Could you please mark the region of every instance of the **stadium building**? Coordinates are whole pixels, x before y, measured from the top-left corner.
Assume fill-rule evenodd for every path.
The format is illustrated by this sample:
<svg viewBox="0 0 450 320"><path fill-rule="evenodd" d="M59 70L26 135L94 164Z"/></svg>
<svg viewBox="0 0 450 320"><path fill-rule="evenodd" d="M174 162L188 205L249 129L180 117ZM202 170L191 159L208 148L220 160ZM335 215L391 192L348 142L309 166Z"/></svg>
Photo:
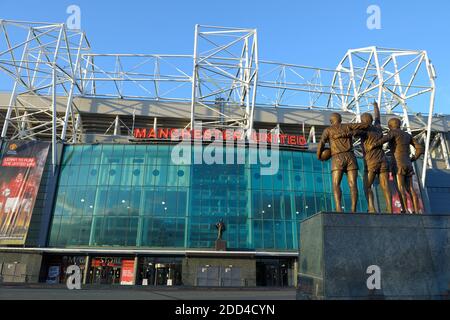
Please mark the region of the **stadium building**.
<svg viewBox="0 0 450 320"><path fill-rule="evenodd" d="M194 286L296 286L297 280L300 221L316 213L335 210L332 198L330 163L316 160L315 145L333 112L341 112L345 122L356 122L375 100L381 105L383 126L391 116L400 116L404 127L426 146L426 158L416 162L416 187L421 195L423 211L427 214L448 212L450 181L448 116L433 114L436 71L426 51L390 49L374 47L349 50L334 68L318 68L263 60L259 58L257 33L254 29L195 26L194 54L182 55L135 54L92 54L86 34L59 24L36 23L0 20L0 77L0 119L2 123L0 182L0 281L65 283L67 266L80 265L84 284L186 285ZM367 211L362 185L363 165L359 143L355 140L355 152L360 159L358 211ZM226 225L223 237L227 248L216 246L217 232L216 225L221 219ZM349 190L345 178L342 185L344 208L347 212L351 204ZM384 202L377 189L376 200L379 210L384 211ZM393 194L395 211L399 213L398 196ZM413 111L425 107L427 114Z"/></svg>

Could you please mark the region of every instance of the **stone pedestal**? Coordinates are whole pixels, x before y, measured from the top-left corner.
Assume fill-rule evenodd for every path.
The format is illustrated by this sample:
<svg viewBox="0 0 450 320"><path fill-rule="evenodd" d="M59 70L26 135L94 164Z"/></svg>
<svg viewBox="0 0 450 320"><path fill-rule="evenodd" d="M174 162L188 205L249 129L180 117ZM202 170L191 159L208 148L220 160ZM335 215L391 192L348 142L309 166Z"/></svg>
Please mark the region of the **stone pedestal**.
<svg viewBox="0 0 450 320"><path fill-rule="evenodd" d="M448 299L450 286L450 216L438 215L406 215L319 213L301 223L300 233L299 280L297 292L297 299ZM379 289L373 287L379 274L380 285Z"/></svg>
<svg viewBox="0 0 450 320"><path fill-rule="evenodd" d="M222 240L216 240L215 243L215 250L218 251L225 251L227 250L227 246L226 241Z"/></svg>

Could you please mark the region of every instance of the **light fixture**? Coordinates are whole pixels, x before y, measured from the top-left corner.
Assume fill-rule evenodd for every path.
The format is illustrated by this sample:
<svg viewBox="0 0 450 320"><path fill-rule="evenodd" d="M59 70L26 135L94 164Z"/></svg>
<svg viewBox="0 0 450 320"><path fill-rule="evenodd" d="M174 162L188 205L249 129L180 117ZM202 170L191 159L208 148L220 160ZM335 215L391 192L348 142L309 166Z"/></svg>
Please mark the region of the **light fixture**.
<svg viewBox="0 0 450 320"><path fill-rule="evenodd" d="M85 199L82 198L81 201L83 204L85 201Z"/></svg>

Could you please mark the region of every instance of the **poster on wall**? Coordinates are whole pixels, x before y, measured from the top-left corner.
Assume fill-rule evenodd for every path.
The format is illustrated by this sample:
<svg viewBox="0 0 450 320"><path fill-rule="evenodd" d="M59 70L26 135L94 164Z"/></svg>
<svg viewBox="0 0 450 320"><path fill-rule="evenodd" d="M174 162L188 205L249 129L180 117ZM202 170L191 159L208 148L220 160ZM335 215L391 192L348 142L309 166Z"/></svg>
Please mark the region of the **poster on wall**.
<svg viewBox="0 0 450 320"><path fill-rule="evenodd" d="M8 141L3 144L0 156L0 244L16 244L20 245L25 243L34 206L43 172L47 158L49 147L49 142L27 141Z"/></svg>
<svg viewBox="0 0 450 320"><path fill-rule="evenodd" d="M60 271L60 266L58 265L53 265L55 266L50 266L48 269L48 274L47 278L46 283L51 284L55 284L59 283Z"/></svg>
<svg viewBox="0 0 450 320"><path fill-rule="evenodd" d="M134 269L135 261L133 260L122 260L121 280L120 283L122 285L133 285L135 284L134 273Z"/></svg>

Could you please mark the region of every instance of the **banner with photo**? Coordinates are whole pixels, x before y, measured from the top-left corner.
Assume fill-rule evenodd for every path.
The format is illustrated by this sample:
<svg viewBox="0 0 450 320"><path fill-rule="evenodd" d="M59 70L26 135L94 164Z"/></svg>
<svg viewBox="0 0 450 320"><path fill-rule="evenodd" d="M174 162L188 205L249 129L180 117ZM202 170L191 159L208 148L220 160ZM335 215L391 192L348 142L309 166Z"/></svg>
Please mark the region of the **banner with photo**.
<svg viewBox="0 0 450 320"><path fill-rule="evenodd" d="M20 245L25 243L34 206L45 165L47 158L50 144L48 142L28 141L8 141L3 144L0 156L0 245L5 244L16 244Z"/></svg>
<svg viewBox="0 0 450 320"><path fill-rule="evenodd" d="M400 214L402 210L402 207L399 194L394 175L390 172L389 177L390 188L392 195L392 208L394 214ZM419 202L419 208L422 213L424 212L424 206L421 195L420 187L416 176L413 176L413 187L416 192L418 196ZM410 196L407 194L407 208L408 213L413 212L414 208L413 202Z"/></svg>

